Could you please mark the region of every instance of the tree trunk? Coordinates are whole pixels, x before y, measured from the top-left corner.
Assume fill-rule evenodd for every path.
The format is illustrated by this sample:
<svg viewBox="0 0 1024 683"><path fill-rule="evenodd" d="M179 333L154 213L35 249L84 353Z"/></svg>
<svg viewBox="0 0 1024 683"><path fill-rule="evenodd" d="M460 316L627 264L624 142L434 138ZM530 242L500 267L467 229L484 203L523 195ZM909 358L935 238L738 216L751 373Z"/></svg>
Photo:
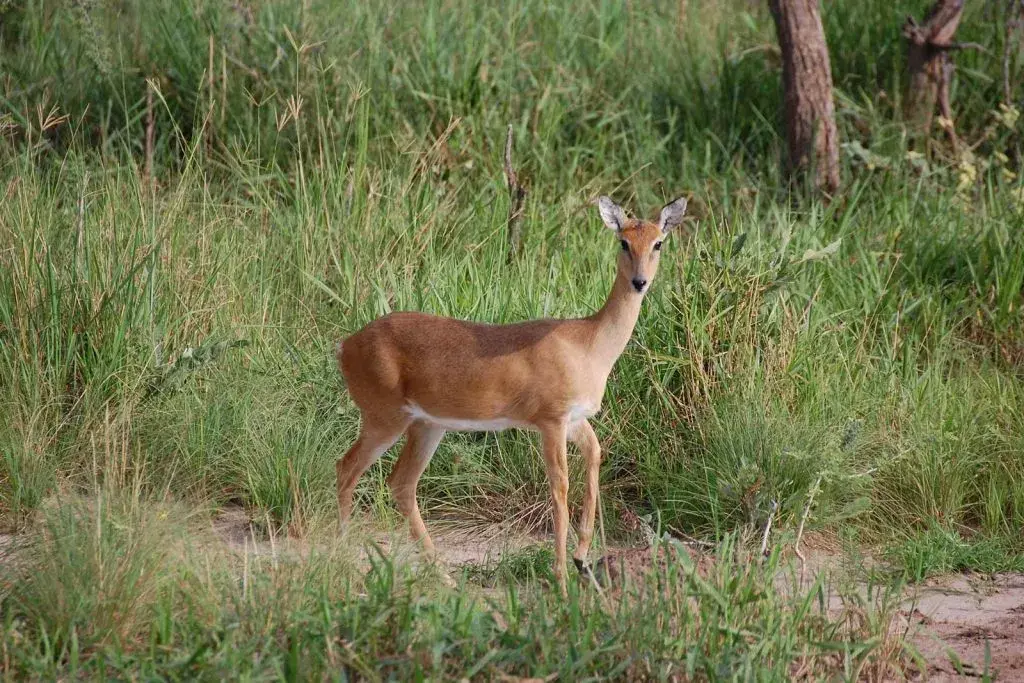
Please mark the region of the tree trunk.
<svg viewBox="0 0 1024 683"><path fill-rule="evenodd" d="M957 141L952 124L952 113L949 97L949 89L953 68L948 52L961 46L951 42L963 14L963 0L937 0L920 25L913 17L908 17L903 27L903 34L908 42L908 65L909 77L904 103L904 116L916 137L929 138L936 108L944 119L944 127L954 145Z"/></svg>
<svg viewBox="0 0 1024 683"><path fill-rule="evenodd" d="M833 193L839 185L838 135L835 120L832 78L828 51L824 34L818 0L769 0L771 12L774 19L782 55L783 71L784 105L788 151L787 173L794 179L813 171L816 188L828 194Z"/></svg>
<svg viewBox="0 0 1024 683"><path fill-rule="evenodd" d="M1021 31L1024 27L1024 0L1007 0L1002 68L1004 102L1008 106L1013 105L1014 81L1011 72L1016 70L1011 68L1011 64L1017 62L1013 57L1019 49L1021 37Z"/></svg>

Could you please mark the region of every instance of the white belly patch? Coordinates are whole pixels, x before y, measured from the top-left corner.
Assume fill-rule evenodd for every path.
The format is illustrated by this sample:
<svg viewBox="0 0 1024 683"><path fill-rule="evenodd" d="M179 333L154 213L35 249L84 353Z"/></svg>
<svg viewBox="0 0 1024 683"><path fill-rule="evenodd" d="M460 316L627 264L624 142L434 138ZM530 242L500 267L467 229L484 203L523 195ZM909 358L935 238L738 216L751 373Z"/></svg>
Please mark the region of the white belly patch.
<svg viewBox="0 0 1024 683"><path fill-rule="evenodd" d="M530 426L504 418L499 418L488 420L477 420L434 416L423 410L418 404L410 402L406 405L405 412L415 419L425 421L451 431L501 431L511 428L527 428Z"/></svg>
<svg viewBox="0 0 1024 683"><path fill-rule="evenodd" d="M451 431L475 431L494 432L514 428L533 429L532 425L504 418L498 418L487 420L478 420L436 416L429 413L416 403L411 402L405 405L405 412L414 419L424 421ZM591 405L579 404L573 404L566 416L568 424L572 425L595 414L599 408Z"/></svg>
<svg viewBox="0 0 1024 683"><path fill-rule="evenodd" d="M596 406L581 404L572 404L568 414L568 422L572 424L592 416L598 412L600 406Z"/></svg>

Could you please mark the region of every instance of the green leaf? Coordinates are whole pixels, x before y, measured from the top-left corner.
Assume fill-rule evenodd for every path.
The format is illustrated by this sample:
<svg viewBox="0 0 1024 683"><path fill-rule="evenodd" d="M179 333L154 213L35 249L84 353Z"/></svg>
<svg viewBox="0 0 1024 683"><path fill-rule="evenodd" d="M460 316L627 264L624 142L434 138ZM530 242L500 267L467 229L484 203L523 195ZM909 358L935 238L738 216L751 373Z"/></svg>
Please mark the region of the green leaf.
<svg viewBox="0 0 1024 683"><path fill-rule="evenodd" d="M825 247L819 250L807 249L800 260L800 263L825 259L838 251L841 244L842 238L839 238Z"/></svg>
<svg viewBox="0 0 1024 683"><path fill-rule="evenodd" d="M748 236L748 233L744 232L739 235L734 241L731 248L730 258L734 257L740 253L744 246Z"/></svg>

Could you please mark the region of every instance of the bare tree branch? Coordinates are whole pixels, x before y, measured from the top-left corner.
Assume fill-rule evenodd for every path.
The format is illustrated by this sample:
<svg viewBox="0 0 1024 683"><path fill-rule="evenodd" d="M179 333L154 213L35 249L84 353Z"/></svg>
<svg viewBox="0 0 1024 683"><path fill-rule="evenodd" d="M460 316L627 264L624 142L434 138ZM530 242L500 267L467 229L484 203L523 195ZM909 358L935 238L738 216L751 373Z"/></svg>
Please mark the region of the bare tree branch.
<svg viewBox="0 0 1024 683"><path fill-rule="evenodd" d="M507 181L510 201L507 223L507 229L509 241L508 261L511 262L518 254L521 245L522 217L526 193L526 189L521 185L519 177L512 164L512 153L514 137L513 126L509 123L504 151L504 169Z"/></svg>
<svg viewBox="0 0 1024 683"><path fill-rule="evenodd" d="M965 50L976 50L985 53L989 52L987 48L981 44L972 42L955 42L945 45L932 45L933 49L942 52L947 52Z"/></svg>
<svg viewBox="0 0 1024 683"><path fill-rule="evenodd" d="M944 45L950 43L962 18L963 10L963 0L939 0L929 11L924 20L924 27L927 33L929 43L936 45Z"/></svg>
<svg viewBox="0 0 1024 683"><path fill-rule="evenodd" d="M957 146L958 142L952 123L953 118L950 100L950 85L954 68L949 53L956 50L973 49L985 50L984 46L974 43L958 43L952 41L963 15L963 0L936 0L922 22L917 22L912 16L908 16L902 28L903 36L908 40L908 68L910 75L905 105L905 117L919 135L927 139L931 132L934 115L937 108L943 119L944 127L953 145Z"/></svg>

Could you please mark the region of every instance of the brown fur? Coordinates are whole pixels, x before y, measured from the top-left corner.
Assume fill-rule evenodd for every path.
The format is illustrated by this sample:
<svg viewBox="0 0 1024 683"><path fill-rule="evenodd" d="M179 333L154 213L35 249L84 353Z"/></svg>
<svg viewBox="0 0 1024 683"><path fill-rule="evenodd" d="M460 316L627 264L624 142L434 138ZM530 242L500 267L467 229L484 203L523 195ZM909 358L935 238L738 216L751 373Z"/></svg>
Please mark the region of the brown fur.
<svg viewBox="0 0 1024 683"><path fill-rule="evenodd" d="M338 363L352 397L363 419L359 439L337 464L339 513L343 525L350 519L354 485L369 466L405 433L409 436L389 480L401 512L407 517L413 539L422 542L427 552L433 549L416 504L415 488L446 428L527 428L541 432L545 462L553 499L556 542L556 573L564 590L565 579L567 522L566 495L567 491L566 438L573 440L583 452L587 470L587 489L575 558L584 562L591 541L596 507L600 446L587 418L599 410L609 373L631 336L643 297L656 273L660 254L654 247L681 218L685 202L666 205L660 224L628 219L610 201L602 206L602 218L630 248L619 251L616 281L605 305L594 315L579 319L546 319L507 325L480 324L414 312L394 313L372 322L339 344ZM641 292L631 283L647 281Z"/></svg>

